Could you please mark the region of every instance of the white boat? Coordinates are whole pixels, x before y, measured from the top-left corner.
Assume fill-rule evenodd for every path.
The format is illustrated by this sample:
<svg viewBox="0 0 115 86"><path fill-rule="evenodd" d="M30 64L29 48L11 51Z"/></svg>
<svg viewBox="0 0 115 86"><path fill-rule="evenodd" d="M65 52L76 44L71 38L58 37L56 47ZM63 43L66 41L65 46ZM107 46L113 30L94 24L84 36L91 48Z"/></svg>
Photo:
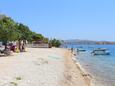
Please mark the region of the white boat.
<svg viewBox="0 0 115 86"><path fill-rule="evenodd" d="M94 50L90 53L93 55L110 55L110 53L107 49L103 48L99 48Z"/></svg>

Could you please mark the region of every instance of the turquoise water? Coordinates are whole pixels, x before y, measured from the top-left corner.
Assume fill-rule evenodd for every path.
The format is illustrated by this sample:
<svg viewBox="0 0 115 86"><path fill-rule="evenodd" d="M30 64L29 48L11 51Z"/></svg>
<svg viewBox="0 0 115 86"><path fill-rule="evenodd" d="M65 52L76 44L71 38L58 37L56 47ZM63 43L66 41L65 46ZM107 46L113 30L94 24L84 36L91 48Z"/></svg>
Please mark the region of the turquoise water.
<svg viewBox="0 0 115 86"><path fill-rule="evenodd" d="M79 47L88 50L85 52L79 53L76 58L77 58L77 59L80 63L85 69L87 71L93 76L93 78L95 81L96 86L115 86L115 45L72 45L68 47L80 48ZM95 56L91 55L91 51L96 48L106 48L110 51L111 55L101 56Z"/></svg>

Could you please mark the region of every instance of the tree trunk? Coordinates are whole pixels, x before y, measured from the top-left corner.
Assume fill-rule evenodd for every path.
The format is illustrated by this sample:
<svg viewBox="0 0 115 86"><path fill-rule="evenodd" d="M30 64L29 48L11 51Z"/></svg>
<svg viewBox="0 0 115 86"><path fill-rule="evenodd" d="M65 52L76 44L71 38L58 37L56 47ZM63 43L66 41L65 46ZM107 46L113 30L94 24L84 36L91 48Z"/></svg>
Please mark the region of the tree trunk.
<svg viewBox="0 0 115 86"><path fill-rule="evenodd" d="M21 40L19 38L18 42L19 40L19 47L20 53L22 51L21 44Z"/></svg>
<svg viewBox="0 0 115 86"><path fill-rule="evenodd" d="M7 48L7 41L4 42L5 49L4 50L8 49Z"/></svg>
<svg viewBox="0 0 115 86"><path fill-rule="evenodd" d="M22 51L25 52L25 50L26 40L23 40Z"/></svg>
<svg viewBox="0 0 115 86"><path fill-rule="evenodd" d="M5 44L5 51L7 48L7 44Z"/></svg>

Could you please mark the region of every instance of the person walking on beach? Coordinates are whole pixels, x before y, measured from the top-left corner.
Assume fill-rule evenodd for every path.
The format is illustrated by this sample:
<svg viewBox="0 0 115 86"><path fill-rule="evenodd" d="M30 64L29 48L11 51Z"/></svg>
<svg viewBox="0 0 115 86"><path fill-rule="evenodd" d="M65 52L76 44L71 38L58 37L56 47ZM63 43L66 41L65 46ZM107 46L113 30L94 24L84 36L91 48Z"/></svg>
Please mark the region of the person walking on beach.
<svg viewBox="0 0 115 86"><path fill-rule="evenodd" d="M71 51L73 54L73 48L72 46Z"/></svg>

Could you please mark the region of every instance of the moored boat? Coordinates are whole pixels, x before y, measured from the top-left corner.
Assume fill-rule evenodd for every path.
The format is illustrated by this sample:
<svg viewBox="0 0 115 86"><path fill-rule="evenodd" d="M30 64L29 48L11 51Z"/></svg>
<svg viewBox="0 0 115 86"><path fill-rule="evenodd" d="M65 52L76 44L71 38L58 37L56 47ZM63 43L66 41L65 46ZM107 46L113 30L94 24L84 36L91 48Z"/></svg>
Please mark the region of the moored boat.
<svg viewBox="0 0 115 86"><path fill-rule="evenodd" d="M99 49L95 49L90 53L93 55L110 55L110 53L107 49L103 48L97 48Z"/></svg>
<svg viewBox="0 0 115 86"><path fill-rule="evenodd" d="M76 49L77 52L85 52L87 50L80 48Z"/></svg>

